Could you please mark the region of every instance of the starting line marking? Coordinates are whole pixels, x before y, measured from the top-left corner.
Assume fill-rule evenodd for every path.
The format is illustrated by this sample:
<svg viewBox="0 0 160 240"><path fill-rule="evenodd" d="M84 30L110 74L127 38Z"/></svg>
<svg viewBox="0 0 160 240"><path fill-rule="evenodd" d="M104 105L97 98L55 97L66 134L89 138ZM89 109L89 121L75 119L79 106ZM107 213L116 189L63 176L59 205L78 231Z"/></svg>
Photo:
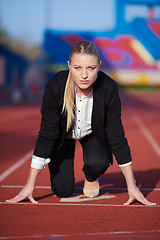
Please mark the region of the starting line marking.
<svg viewBox="0 0 160 240"><path fill-rule="evenodd" d="M135 231L119 231L107 232L89 233L82 233L64 234L38 234L18 236L8 236L0 237L0 240L11 239L23 239L27 238L31 239L38 238L43 238L45 237L47 239L64 239L64 237L70 237L75 236L73 237L80 236L84 237L88 236L90 237L93 236L98 236L105 237L113 235L113 236L118 237L118 236L129 237L133 236L136 237L148 237L159 238L160 236L156 235L149 235L151 234L155 234L160 233L160 232L159 228L158 230L153 230ZM146 234L148 235L144 235L142 236L142 234Z"/></svg>
<svg viewBox="0 0 160 240"><path fill-rule="evenodd" d="M16 203L0 202L0 204L5 205L22 205L39 206L83 206L100 207L132 207L145 208L149 207L150 208L160 208L160 205L128 205L118 204L120 205L116 204L106 204L84 203L39 203L35 204L30 202L29 203L23 202Z"/></svg>

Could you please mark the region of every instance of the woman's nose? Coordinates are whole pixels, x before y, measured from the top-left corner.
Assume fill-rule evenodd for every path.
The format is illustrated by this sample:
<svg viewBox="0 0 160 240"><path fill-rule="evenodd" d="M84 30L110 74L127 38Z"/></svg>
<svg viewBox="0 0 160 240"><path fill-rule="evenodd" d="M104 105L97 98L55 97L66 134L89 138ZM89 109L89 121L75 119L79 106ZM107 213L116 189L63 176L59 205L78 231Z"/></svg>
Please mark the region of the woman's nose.
<svg viewBox="0 0 160 240"><path fill-rule="evenodd" d="M85 70L83 70L82 73L82 78L85 79L88 77L87 71Z"/></svg>

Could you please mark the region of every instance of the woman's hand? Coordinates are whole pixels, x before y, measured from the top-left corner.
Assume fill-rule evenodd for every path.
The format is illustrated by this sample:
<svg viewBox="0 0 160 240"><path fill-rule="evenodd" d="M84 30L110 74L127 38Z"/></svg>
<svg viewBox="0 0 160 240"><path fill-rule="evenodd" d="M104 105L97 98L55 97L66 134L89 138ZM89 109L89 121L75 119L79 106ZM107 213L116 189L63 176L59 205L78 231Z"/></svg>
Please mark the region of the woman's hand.
<svg viewBox="0 0 160 240"><path fill-rule="evenodd" d="M17 203L27 198L33 203L38 203L38 201L35 201L33 197L33 192L35 187L36 181L37 178L41 170L33 168L30 169L30 170L28 179L26 184L22 190L20 191L18 195L11 199L7 200L6 201L6 202L13 203Z"/></svg>
<svg viewBox="0 0 160 240"><path fill-rule="evenodd" d="M140 191L136 185L132 188L130 189L128 189L129 200L128 198L128 200L125 204L124 202L124 205L128 205L130 204L135 200L139 201L140 202L145 205L149 205L152 206L157 204L152 202L151 202L146 199Z"/></svg>
<svg viewBox="0 0 160 240"><path fill-rule="evenodd" d="M33 197L33 195L34 187L30 187L29 185L25 185L23 189L20 191L18 195L11 199L7 200L6 201L6 202L11 203L17 203L27 198L33 203L38 203L38 201L35 201Z"/></svg>
<svg viewBox="0 0 160 240"><path fill-rule="evenodd" d="M136 181L134 175L132 167L132 164L129 165L121 167L121 169L125 178L127 185L129 197L128 201L125 203L124 204L124 205L128 205L132 203L135 199L136 200L140 202L145 205L156 205L156 203L150 202L145 198L136 185Z"/></svg>

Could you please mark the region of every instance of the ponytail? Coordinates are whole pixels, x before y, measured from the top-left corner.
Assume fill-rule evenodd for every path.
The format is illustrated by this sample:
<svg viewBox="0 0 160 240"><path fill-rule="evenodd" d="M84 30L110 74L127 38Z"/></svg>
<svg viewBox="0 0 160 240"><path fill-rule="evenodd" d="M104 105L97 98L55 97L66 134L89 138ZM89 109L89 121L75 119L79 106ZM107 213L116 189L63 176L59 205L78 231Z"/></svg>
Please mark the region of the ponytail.
<svg viewBox="0 0 160 240"><path fill-rule="evenodd" d="M67 115L67 128L66 130L68 131L72 124L74 120L74 116L75 104L74 102L75 98L75 92L74 83L71 78L70 73L69 71L68 78L66 84L64 95L63 105L62 112L65 112Z"/></svg>

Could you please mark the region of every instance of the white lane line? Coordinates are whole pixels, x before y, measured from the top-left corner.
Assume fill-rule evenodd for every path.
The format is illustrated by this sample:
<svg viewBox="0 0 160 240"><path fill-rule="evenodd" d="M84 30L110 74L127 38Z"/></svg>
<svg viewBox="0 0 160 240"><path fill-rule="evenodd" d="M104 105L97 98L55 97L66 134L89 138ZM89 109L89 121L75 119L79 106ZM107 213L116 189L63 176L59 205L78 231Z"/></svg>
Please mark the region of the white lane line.
<svg viewBox="0 0 160 240"><path fill-rule="evenodd" d="M63 240L64 238L62 237L68 237L75 236L73 237L80 236L84 236L82 237L89 236L104 236L111 235L120 236L125 234L126 235L129 237L130 234L135 235L133 236L137 237L137 234L143 235L141 234L147 234L148 238L149 237L151 236L148 234L158 233L160 232L159 228L158 230L154 230L134 231L119 231L107 232L83 233L79 233L65 234L35 234L31 235L15 236L6 236L0 237L0 239L16 239L33 238L31 239L38 238L43 238L50 239L54 238L61 239L61 236ZM154 235L153 237L159 237L155 235Z"/></svg>
<svg viewBox="0 0 160 240"><path fill-rule="evenodd" d="M109 232L105 232L93 233L89 233L85 235L94 235L92 236L97 235L103 235L101 236L109 234L116 234L114 235L121 234L130 234L145 233L159 233L160 232L159 228L158 230L148 230L140 231L142 230L138 231L121 231Z"/></svg>
<svg viewBox="0 0 160 240"><path fill-rule="evenodd" d="M114 188L108 187L102 187L99 189L104 190L111 190L115 191L120 190L124 191L125 189L127 192L127 188L116 188L112 187ZM22 188L25 186L21 185L1 185L0 187L5 188ZM139 188L140 190L145 191L160 191L160 188ZM51 189L51 186L35 186L35 188L40 189ZM82 187L75 187L76 190L81 190L84 188Z"/></svg>
<svg viewBox="0 0 160 240"><path fill-rule="evenodd" d="M22 188L25 186L21 185L16 185L18 186L14 185L1 185L0 187L5 188ZM51 189L51 186L35 186L35 188L40 189Z"/></svg>
<svg viewBox="0 0 160 240"><path fill-rule="evenodd" d="M146 127L140 118L136 113L136 112L132 110L131 112L130 110L130 113L132 116L134 120L140 129L141 131L149 142L159 157L160 157L160 147L152 135Z"/></svg>
<svg viewBox="0 0 160 240"><path fill-rule="evenodd" d="M100 207L130 207L147 208L160 208L160 205L152 205L154 206L146 205L128 205L118 204L120 205L116 204L103 204L87 203L36 203L38 204L23 202L16 203L0 202L0 204L5 205L13 205L11 206L18 205L22 205L39 206L83 206Z"/></svg>
<svg viewBox="0 0 160 240"><path fill-rule="evenodd" d="M32 150L29 152L22 158L14 164L0 175L0 182L6 178L17 169L23 164L32 156L33 152L33 150Z"/></svg>
<svg viewBox="0 0 160 240"><path fill-rule="evenodd" d="M45 236L39 235L27 235L29 236L25 235L27 236L23 235L25 236L8 236L0 237L0 240L14 239L31 239L38 238L42 238Z"/></svg>

